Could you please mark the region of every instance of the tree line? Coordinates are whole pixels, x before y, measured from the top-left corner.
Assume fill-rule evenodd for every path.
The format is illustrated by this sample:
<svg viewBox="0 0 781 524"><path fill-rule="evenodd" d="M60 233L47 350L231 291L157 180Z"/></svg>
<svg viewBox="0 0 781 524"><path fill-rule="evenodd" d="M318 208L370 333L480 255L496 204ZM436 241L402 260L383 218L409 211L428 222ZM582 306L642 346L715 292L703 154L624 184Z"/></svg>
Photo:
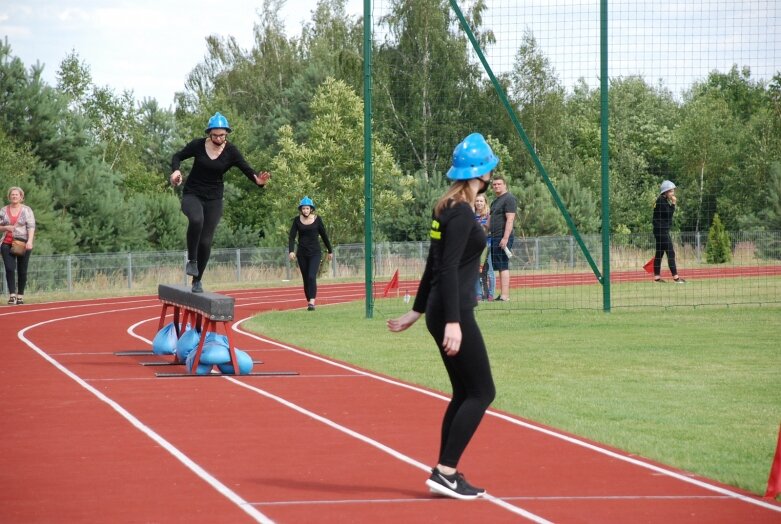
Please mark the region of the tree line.
<svg viewBox="0 0 781 524"><path fill-rule="evenodd" d="M233 38L208 37L206 58L192 69L172 109L162 108L155 99L136 100L132 92L121 93L93 84L89 67L73 49L59 65L55 87L44 83L41 65L27 66L15 56L8 38L0 44L0 188L22 185L39 222L38 253L104 252L178 249L183 247L186 221L179 211L179 190L167 185L171 154L203 131L205 121L217 110L228 116L234 131L230 137L253 166L274 173L268 188L258 192L238 171L227 174L225 213L215 241L215 247L283 246L300 197L313 197L335 243L363 242L363 21L346 15L345 0L321 0L298 36L288 36L279 15L281 0L264 0L256 22L253 48L241 49ZM470 45L446 0L391 0L387 15L376 21L382 35L373 42L373 109L374 239L400 241L425 239L433 201L444 189L453 148L467 133L483 132L502 161L499 168L519 202L518 236L566 235L567 227L485 74L470 57ZM678 230L707 232L717 212L725 230L781 230L781 71L769 81L753 80L750 69L737 63L728 72L713 71L679 96L638 76L610 79L610 222L615 233L649 233L651 210L661 181L668 178L678 184L681 203L675 217ZM600 231L600 89L582 80L565 89L531 31L524 32L511 69L498 77L532 144L582 234ZM496 41L490 27L483 27L487 6L479 0L465 14L480 44L487 50Z"/></svg>

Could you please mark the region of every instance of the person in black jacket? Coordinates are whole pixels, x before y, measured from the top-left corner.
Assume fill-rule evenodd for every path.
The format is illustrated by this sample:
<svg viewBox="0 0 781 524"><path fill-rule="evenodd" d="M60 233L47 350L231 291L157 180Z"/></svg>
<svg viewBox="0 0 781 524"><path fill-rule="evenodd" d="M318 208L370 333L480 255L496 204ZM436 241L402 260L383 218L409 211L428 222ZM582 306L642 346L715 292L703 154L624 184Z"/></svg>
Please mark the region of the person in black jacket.
<svg viewBox="0 0 781 524"><path fill-rule="evenodd" d="M299 214L293 221L289 234L289 257L291 261L297 260L302 275L305 295L307 302L307 309L311 311L315 310L315 304L317 293L317 284L316 280L322 256L322 252L318 237L322 238L328 252L328 261L332 260L333 252L323 221L319 215L314 214L315 206L311 198L307 196L298 203ZM294 251L296 237L298 237L298 251Z"/></svg>
<svg viewBox="0 0 781 524"><path fill-rule="evenodd" d="M655 253L653 265L655 282L662 283L666 282L661 277L661 269L662 257L666 253L670 271L675 283L685 283L684 279L678 275L674 247L670 235L670 231L677 200L675 194L675 183L665 179L660 186L660 194L655 203L652 222L655 241Z"/></svg>
<svg viewBox="0 0 781 524"><path fill-rule="evenodd" d="M486 246L486 235L482 227L474 218L474 201L477 194L485 192L490 182L490 176L499 161L481 134L472 133L456 147L447 177L454 182L434 206L429 253L412 309L400 317L387 321L389 331L398 332L408 329L424 312L427 327L438 347L454 392L442 420L440 448L438 461L426 483L432 493L459 499L473 499L484 494L486 490L470 485L457 469L458 462L479 425L484 413L495 397L495 389L487 351L473 311L476 304L475 291L481 254Z"/></svg>
<svg viewBox="0 0 781 524"><path fill-rule="evenodd" d="M232 167L238 167L250 181L260 187L264 187L270 178L270 174L266 172L255 173L237 148L227 141L227 135L232 131L226 118L218 112L209 119L205 132L209 138L195 139L173 155L171 165L172 172L169 178L171 184L177 186L181 184L183 177L179 168L182 160L194 158L193 166L184 185L181 209L188 219L187 240L188 261L185 270L186 274L192 276L192 292L198 293L203 292L201 280L209 259L214 234L222 215L223 208L224 174Z"/></svg>

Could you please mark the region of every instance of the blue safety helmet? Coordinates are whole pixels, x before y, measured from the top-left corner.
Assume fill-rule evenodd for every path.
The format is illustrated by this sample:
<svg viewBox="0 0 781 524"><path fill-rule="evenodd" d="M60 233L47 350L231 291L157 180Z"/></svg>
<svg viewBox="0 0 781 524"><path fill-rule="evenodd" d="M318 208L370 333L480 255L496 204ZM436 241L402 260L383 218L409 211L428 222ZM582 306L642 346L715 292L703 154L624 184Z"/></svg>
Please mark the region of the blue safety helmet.
<svg viewBox="0 0 781 524"><path fill-rule="evenodd" d="M499 160L493 152L491 148L482 135L478 133L472 133L456 146L453 153L452 166L447 173L447 178L454 180L467 180L480 177L492 171L498 165Z"/></svg>
<svg viewBox="0 0 781 524"><path fill-rule="evenodd" d="M213 129L224 129L228 132L232 131L225 116L223 116L220 112L216 112L209 120L205 132L208 133Z"/></svg>
<svg viewBox="0 0 781 524"><path fill-rule="evenodd" d="M307 196L303 197L300 202L298 207L299 209L304 206L308 206L312 208L314 211L315 207L315 206L311 198Z"/></svg>

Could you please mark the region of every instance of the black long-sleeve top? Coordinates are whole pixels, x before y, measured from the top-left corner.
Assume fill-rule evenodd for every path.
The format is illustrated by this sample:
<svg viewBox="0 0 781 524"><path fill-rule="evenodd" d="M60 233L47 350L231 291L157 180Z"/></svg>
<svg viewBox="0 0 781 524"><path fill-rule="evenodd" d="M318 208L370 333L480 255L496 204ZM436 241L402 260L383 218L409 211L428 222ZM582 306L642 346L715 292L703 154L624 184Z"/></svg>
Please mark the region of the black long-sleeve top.
<svg viewBox="0 0 781 524"><path fill-rule="evenodd" d="M194 158L193 166L185 182L183 192L187 194L193 194L205 200L215 200L223 198L224 186L224 175L230 168L235 167L239 168L249 180L255 184L255 172L243 157L238 148L228 141L221 153L216 159L211 159L206 152L206 139L199 138L193 140L173 155L171 163L172 172L180 168L181 161L190 158Z"/></svg>
<svg viewBox="0 0 781 524"><path fill-rule="evenodd" d="M289 252L294 252L296 236L298 239L298 256L311 256L322 253L318 237L321 237L329 254L333 252L332 247L323 222L320 216L316 216L314 221L310 224L301 223L300 216L294 218L289 234Z"/></svg>
<svg viewBox="0 0 781 524"><path fill-rule="evenodd" d="M663 193L657 199L654 207L652 223L654 232L660 232L669 231L672 226L673 217L675 210L675 204L670 203Z"/></svg>
<svg viewBox="0 0 781 524"><path fill-rule="evenodd" d="M432 220L431 241L425 269L418 288L413 310L423 314L427 308L437 308L444 312L445 322L460 322L460 311L476 307L475 287L478 277L480 256L486 245L486 236L484 230L474 218L474 212L466 202L459 202L447 207L440 215Z"/></svg>

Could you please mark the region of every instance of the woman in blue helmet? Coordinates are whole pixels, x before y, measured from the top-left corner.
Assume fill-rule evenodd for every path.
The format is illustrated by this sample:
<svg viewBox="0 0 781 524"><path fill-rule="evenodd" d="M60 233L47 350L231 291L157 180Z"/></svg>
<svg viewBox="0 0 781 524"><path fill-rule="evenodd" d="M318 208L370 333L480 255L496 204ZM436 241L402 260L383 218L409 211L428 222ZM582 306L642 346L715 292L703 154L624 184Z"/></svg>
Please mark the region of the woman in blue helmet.
<svg viewBox="0 0 781 524"><path fill-rule="evenodd" d="M316 279L322 256L322 252L318 237L322 238L328 252L328 261L332 260L333 250L321 217L314 213L315 206L311 198L306 196L298 203L299 215L294 218L289 234L289 257L291 261L296 259L302 275L305 295L307 302L307 310L314 311L317 292L317 284ZM296 236L298 240L298 250L294 251Z"/></svg>
<svg viewBox="0 0 781 524"><path fill-rule="evenodd" d="M192 291L196 293L203 292L201 280L209 259L215 230L222 216L223 206L224 174L232 167L238 167L252 183L263 188L270 178L269 172L255 172L246 161L236 146L226 140L231 130L227 119L217 111L209 120L206 129L207 139L194 139L172 157L170 183L176 186L181 185L183 177L179 168L182 160L194 158L193 166L184 184L181 208L188 220L187 241L188 261L185 268L186 274L192 276Z"/></svg>
<svg viewBox="0 0 781 524"><path fill-rule="evenodd" d="M483 495L486 490L470 485L456 468L460 458L476 430L486 410L496 395L487 351L474 315L475 291L481 254L486 247L486 233L474 217L474 202L477 195L485 192L490 182L491 173L499 162L482 135L473 132L454 149L452 166L446 176L454 182L434 206L429 251L425 268L412 309L400 317L386 322L392 333L407 330L424 312L428 330L436 342L454 392L443 417L438 463L425 483L433 493L459 499L473 499Z"/></svg>

